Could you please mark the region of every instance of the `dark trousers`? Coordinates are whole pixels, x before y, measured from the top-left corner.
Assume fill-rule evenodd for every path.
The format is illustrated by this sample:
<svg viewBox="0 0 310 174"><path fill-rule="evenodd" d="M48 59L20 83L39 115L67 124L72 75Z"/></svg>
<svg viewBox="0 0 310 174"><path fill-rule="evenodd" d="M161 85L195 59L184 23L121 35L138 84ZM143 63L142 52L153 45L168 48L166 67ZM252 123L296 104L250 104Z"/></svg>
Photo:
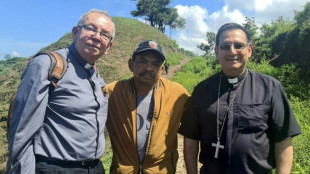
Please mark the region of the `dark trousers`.
<svg viewBox="0 0 310 174"><path fill-rule="evenodd" d="M38 156L36 156L36 174L105 174L105 171L103 166L100 160L83 161L77 162L79 161L65 161L49 158Z"/></svg>

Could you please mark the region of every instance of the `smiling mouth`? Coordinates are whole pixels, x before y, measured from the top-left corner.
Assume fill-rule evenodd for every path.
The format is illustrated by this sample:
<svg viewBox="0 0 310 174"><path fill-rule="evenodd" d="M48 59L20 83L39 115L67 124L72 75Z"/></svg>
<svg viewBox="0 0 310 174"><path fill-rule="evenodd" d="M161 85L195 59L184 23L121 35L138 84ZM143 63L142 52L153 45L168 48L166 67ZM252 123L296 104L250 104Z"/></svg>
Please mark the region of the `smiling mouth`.
<svg viewBox="0 0 310 174"><path fill-rule="evenodd" d="M234 57L232 58L227 58L224 60L229 61L238 61L240 59L238 57Z"/></svg>
<svg viewBox="0 0 310 174"><path fill-rule="evenodd" d="M87 45L94 48L100 49L98 46L90 44Z"/></svg>

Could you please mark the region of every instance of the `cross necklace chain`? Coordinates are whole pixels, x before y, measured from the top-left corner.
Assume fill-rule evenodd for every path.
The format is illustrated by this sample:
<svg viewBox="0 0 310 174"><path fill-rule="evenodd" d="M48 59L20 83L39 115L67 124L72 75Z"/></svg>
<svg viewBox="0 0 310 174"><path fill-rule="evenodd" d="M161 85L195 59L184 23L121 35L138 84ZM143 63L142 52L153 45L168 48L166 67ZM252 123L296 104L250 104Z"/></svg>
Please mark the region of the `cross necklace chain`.
<svg viewBox="0 0 310 174"><path fill-rule="evenodd" d="M224 146L220 144L220 140L224 127L225 123L228 113L229 110L232 105L233 102L237 95L239 91L243 85L248 75L248 70L245 71L247 71L245 76L238 88L233 97L230 101L225 113L224 116L221 129L219 131L219 116L220 100L220 96L221 82L222 74L220 74L220 77L218 89L217 109L217 143L212 143L212 146L216 148L214 158L218 158L218 153L220 148L223 149L224 149Z"/></svg>

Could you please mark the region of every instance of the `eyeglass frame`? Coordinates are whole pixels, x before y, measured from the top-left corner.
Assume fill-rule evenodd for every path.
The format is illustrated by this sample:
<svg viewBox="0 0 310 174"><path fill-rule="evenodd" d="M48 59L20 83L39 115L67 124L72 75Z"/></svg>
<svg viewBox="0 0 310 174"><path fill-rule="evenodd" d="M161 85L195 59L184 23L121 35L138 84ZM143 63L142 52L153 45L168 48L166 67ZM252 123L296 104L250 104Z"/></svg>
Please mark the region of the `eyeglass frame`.
<svg viewBox="0 0 310 174"><path fill-rule="evenodd" d="M250 43L246 43L246 44L240 42L237 42L233 43L229 43L219 44L219 49L225 51L227 51L232 48L231 47L233 44L233 48L238 52L239 52L243 51L245 47L248 47ZM225 48L222 46L226 46L229 45L229 47ZM236 44L237 46L239 43L240 45L239 44L240 48L238 48L238 45L236 48Z"/></svg>
<svg viewBox="0 0 310 174"><path fill-rule="evenodd" d="M90 28L89 25L81 25L76 27L80 28L84 28L88 33L92 35L97 35L95 34L99 33L101 40L111 41L113 38L113 37L106 33L100 32L97 30L94 29L96 28ZM109 40L106 40L107 39Z"/></svg>

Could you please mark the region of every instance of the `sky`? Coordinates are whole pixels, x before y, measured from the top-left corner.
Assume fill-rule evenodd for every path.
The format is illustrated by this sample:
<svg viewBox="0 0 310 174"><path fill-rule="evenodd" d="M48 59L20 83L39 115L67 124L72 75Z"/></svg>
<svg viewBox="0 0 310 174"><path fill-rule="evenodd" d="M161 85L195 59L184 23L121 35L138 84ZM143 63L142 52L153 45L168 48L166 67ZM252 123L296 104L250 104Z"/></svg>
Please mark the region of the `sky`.
<svg viewBox="0 0 310 174"><path fill-rule="evenodd" d="M42 48L58 40L65 34L71 31L72 27L76 25L81 15L89 10L94 8L105 10L113 17L125 17L138 20L143 22L143 18L136 18L130 15L131 10L136 10L136 1L128 0L0 0L0 60L2 60L6 54L12 57L28 57L34 55ZM310 0L171 0L170 7L177 8L178 14L186 20L185 28L181 30L173 30L170 36L170 30L167 29L166 34L175 40L180 47L200 55L204 53L196 47L202 43L206 43L206 33L211 31L216 33L219 27L225 23L230 22L235 22L241 24L245 22L245 17L254 17L257 25L261 25L275 20L280 16L288 20L293 20L294 16L294 11L301 11L306 3Z"/></svg>

